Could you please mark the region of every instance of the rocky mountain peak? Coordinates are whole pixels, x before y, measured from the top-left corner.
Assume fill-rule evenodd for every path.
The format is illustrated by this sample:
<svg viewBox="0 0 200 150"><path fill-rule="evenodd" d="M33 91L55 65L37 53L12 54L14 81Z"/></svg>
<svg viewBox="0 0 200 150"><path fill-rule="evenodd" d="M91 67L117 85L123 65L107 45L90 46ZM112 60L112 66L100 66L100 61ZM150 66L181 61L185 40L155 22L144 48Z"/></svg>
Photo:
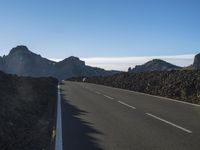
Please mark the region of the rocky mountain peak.
<svg viewBox="0 0 200 150"><path fill-rule="evenodd" d="M26 46L22 45L20 45L16 47L11 49L10 53L8 54L11 55L15 55L28 54L33 53L30 51L29 50Z"/></svg>
<svg viewBox="0 0 200 150"><path fill-rule="evenodd" d="M200 53L196 55L195 56L193 64L193 67L196 69L200 69Z"/></svg>
<svg viewBox="0 0 200 150"><path fill-rule="evenodd" d="M74 56L69 56L71 57L66 58L66 60L75 61L80 61L80 59L79 58Z"/></svg>
<svg viewBox="0 0 200 150"><path fill-rule="evenodd" d="M165 61L160 59L154 59L150 61L149 61L142 65L136 65L135 68L134 68L128 72L144 72L159 71L166 71L180 69L181 67L176 66Z"/></svg>
<svg viewBox="0 0 200 150"><path fill-rule="evenodd" d="M85 65L85 62L81 60L77 57L73 56L71 56L67 58L60 62L61 64L64 63L76 64Z"/></svg>
<svg viewBox="0 0 200 150"><path fill-rule="evenodd" d="M165 62L163 60L159 59L153 59L152 62Z"/></svg>

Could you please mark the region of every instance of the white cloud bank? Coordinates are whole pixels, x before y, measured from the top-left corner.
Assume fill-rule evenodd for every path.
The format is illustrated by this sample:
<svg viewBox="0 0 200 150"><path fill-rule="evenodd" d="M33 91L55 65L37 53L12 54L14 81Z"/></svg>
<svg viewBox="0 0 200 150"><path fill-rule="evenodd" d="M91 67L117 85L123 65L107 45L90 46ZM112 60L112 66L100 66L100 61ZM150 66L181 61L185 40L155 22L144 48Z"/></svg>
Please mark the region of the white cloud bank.
<svg viewBox="0 0 200 150"><path fill-rule="evenodd" d="M86 64L86 65L103 68L107 70L116 70L127 71L130 66L132 68L136 66L134 65L139 65L144 64L144 63L153 59L161 59L173 64L180 66L187 66L192 64L194 59L195 54L188 54L184 55L180 55L164 56L145 56L127 57L97 57L79 58L87 63ZM59 61L62 59L50 59L55 61Z"/></svg>

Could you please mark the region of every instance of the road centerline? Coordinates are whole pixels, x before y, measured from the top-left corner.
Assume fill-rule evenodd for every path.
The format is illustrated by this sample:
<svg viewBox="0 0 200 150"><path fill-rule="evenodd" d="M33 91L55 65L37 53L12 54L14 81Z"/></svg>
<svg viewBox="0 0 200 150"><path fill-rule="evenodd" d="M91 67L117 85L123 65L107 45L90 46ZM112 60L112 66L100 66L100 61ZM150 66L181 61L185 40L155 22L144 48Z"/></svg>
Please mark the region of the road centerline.
<svg viewBox="0 0 200 150"><path fill-rule="evenodd" d="M94 92L97 94L102 94L100 92L96 91Z"/></svg>
<svg viewBox="0 0 200 150"><path fill-rule="evenodd" d="M105 97L109 99L113 100L114 98L107 95L102 95Z"/></svg>
<svg viewBox="0 0 200 150"><path fill-rule="evenodd" d="M136 107L130 105L121 101L117 101L121 104L124 105L133 109L136 109Z"/></svg>
<svg viewBox="0 0 200 150"><path fill-rule="evenodd" d="M175 124L166 120L161 118L149 113L146 113L146 115L150 116L165 123L175 127L179 129L188 133L192 133L193 132L185 128Z"/></svg>

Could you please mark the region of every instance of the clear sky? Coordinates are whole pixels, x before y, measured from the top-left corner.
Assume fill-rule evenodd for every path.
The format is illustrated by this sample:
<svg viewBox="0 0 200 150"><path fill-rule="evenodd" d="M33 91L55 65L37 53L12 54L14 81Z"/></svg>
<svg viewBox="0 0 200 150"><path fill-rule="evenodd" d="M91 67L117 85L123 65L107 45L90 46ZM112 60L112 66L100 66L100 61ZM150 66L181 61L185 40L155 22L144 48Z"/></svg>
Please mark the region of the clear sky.
<svg viewBox="0 0 200 150"><path fill-rule="evenodd" d="M98 57L155 56L194 54L200 52L200 0L0 0L0 55L7 54L11 48L17 45L27 45L31 50L44 56L44 57L60 59L73 55L83 58Z"/></svg>

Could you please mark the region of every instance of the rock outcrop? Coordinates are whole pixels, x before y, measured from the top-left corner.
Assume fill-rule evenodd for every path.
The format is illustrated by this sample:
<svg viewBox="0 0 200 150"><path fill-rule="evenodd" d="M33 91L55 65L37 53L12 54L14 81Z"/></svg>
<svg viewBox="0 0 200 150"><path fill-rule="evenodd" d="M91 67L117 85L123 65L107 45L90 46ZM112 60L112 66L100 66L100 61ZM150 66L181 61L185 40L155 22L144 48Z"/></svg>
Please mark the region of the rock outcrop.
<svg viewBox="0 0 200 150"><path fill-rule="evenodd" d="M200 69L200 53L196 55L195 56L193 64L193 68L196 69Z"/></svg>

